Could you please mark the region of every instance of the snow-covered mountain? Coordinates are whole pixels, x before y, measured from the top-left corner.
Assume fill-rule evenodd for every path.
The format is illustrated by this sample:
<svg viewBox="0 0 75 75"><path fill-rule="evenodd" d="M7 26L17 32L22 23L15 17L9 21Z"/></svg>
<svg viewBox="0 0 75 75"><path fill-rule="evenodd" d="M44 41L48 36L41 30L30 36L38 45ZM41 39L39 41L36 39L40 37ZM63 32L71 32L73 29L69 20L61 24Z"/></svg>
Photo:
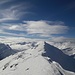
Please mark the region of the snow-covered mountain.
<svg viewBox="0 0 75 75"><path fill-rule="evenodd" d="M0 75L75 75L75 59L65 54L60 50L57 48L53 46L48 43L41 41L38 41L34 42L20 42L12 44L10 44L10 47L13 49L19 51L13 55L11 55L0 61Z"/></svg>
<svg viewBox="0 0 75 75"><path fill-rule="evenodd" d="M0 60L6 57L11 55L12 53L12 55L17 51L12 50L10 46L2 43L0 43Z"/></svg>
<svg viewBox="0 0 75 75"><path fill-rule="evenodd" d="M64 53L70 56L75 55L75 41L69 41L65 42L47 42L50 44L58 48L64 52L62 53Z"/></svg>

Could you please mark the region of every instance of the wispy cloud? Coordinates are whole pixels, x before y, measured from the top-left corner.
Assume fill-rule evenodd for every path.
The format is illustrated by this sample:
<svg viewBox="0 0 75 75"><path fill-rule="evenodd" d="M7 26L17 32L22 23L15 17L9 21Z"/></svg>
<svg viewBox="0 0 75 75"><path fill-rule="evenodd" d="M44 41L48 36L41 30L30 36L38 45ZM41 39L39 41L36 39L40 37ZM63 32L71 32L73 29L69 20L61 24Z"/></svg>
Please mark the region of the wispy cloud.
<svg viewBox="0 0 75 75"><path fill-rule="evenodd" d="M9 20L17 20L18 18L16 16L17 11L10 8L8 9L9 8L2 10L1 11L0 15L3 17L0 18L0 22L6 21Z"/></svg>
<svg viewBox="0 0 75 75"><path fill-rule="evenodd" d="M17 37L25 37L25 34L23 33L18 33L20 34L9 32L7 32L3 30L0 30L0 37L1 35L7 37L5 36Z"/></svg>
<svg viewBox="0 0 75 75"><path fill-rule="evenodd" d="M10 0L0 0L0 5L4 4L5 3L12 1Z"/></svg>
<svg viewBox="0 0 75 75"><path fill-rule="evenodd" d="M3 6L7 6L2 9L2 8L0 8L0 22L9 21L9 20L18 20L21 19L23 17L23 15L30 14L30 12L28 11L29 8L31 8L30 5L28 3L16 3L16 4L12 3L11 1L13 0L4 0L0 2L0 5L2 5L3 4ZM7 3L8 5L5 4L5 5L4 5L4 3ZM10 4L9 3L10 2ZM11 5L10 5L11 4Z"/></svg>

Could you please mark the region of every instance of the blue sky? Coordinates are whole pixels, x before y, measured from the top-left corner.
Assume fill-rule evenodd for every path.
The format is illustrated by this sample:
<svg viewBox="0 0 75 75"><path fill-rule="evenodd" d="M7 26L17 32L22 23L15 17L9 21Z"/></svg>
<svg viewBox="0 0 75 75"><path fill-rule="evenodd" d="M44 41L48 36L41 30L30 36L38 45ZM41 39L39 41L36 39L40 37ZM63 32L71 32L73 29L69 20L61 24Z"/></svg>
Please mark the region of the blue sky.
<svg viewBox="0 0 75 75"><path fill-rule="evenodd" d="M48 39L61 38L75 38L75 0L0 0L0 37L20 37L37 38L44 38Z"/></svg>

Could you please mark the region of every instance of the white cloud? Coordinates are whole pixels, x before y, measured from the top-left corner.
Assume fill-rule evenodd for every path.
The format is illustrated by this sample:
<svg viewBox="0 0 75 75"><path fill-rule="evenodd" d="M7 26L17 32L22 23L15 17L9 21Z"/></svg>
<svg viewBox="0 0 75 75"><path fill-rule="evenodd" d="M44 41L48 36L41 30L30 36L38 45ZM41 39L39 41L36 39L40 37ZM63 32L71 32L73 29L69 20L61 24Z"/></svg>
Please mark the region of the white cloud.
<svg viewBox="0 0 75 75"><path fill-rule="evenodd" d="M10 26L9 29L12 30L16 30L20 28L20 26L16 25L12 25L14 26Z"/></svg>
<svg viewBox="0 0 75 75"><path fill-rule="evenodd" d="M16 30L17 29L15 24L14 26L10 24L11 25L7 24L5 24L5 23L1 25L0 28L1 28L0 31L0 37L1 35L5 36L9 36L20 37L24 37L27 36L23 33L20 33L12 32L12 30ZM9 31L10 31L10 32L9 33Z"/></svg>
<svg viewBox="0 0 75 75"><path fill-rule="evenodd" d="M18 31L16 30L21 31L26 31L24 30L25 26L24 26L20 23L16 24L6 23L2 23L0 27L2 31L3 30L14 30Z"/></svg>
<svg viewBox="0 0 75 75"><path fill-rule="evenodd" d="M22 24L12 24L14 25L10 24L8 27L9 30L15 30L22 31L26 31L26 26Z"/></svg>
<svg viewBox="0 0 75 75"><path fill-rule="evenodd" d="M52 24L51 20L50 22L48 21L25 21L25 22L27 25L26 29L27 27L26 32L27 30L28 34L39 34L41 36L51 36L53 34L63 34L67 32L68 28L68 27L59 23L58 24L55 22ZM51 21L51 25L50 23Z"/></svg>
<svg viewBox="0 0 75 75"><path fill-rule="evenodd" d="M3 22L15 20L18 20L18 18L14 18L8 17L10 18L1 18L0 20L1 24Z"/></svg>
<svg viewBox="0 0 75 75"><path fill-rule="evenodd" d="M68 27L63 24L65 23L61 22L61 24L59 21L59 23L51 21L46 21L40 20L42 21L24 21L24 23L23 24L19 23L21 24L8 24L0 26L1 30L10 30L10 33L10 34L15 35L20 35L21 37L21 35L24 36L30 35L40 37L51 37L52 39L53 35L61 34L65 34L68 30ZM13 29L13 31L16 31L16 32L14 33L11 33ZM8 35L9 32L5 32L5 35L7 33ZM18 34L16 33L17 32L19 31L19 33ZM22 32L23 30L23 34ZM24 32L25 32L25 33L24 34Z"/></svg>
<svg viewBox="0 0 75 75"><path fill-rule="evenodd" d="M50 40L57 42L63 42L67 40L67 38L62 36L58 37L52 37L52 39Z"/></svg>

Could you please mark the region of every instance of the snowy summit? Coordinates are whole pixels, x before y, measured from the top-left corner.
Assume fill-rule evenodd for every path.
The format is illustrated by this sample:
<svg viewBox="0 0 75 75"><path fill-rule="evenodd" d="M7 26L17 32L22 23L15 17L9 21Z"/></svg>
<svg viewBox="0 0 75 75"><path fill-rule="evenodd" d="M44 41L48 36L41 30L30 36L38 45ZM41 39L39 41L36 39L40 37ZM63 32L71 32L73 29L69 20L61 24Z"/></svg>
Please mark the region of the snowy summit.
<svg viewBox="0 0 75 75"><path fill-rule="evenodd" d="M9 44L10 48L12 48L11 51L14 50L15 52L14 54L9 56L7 54L6 58L2 59L0 62L1 66L0 64L0 75L75 75L75 65L74 67L75 63L75 59L72 57L63 53L61 50L53 46L46 42L40 41L35 41L37 42L31 41L33 42L29 41L31 42L27 41L29 42L25 41L27 42L17 42ZM9 51L9 48L8 49ZM4 54L3 55L4 57Z"/></svg>

